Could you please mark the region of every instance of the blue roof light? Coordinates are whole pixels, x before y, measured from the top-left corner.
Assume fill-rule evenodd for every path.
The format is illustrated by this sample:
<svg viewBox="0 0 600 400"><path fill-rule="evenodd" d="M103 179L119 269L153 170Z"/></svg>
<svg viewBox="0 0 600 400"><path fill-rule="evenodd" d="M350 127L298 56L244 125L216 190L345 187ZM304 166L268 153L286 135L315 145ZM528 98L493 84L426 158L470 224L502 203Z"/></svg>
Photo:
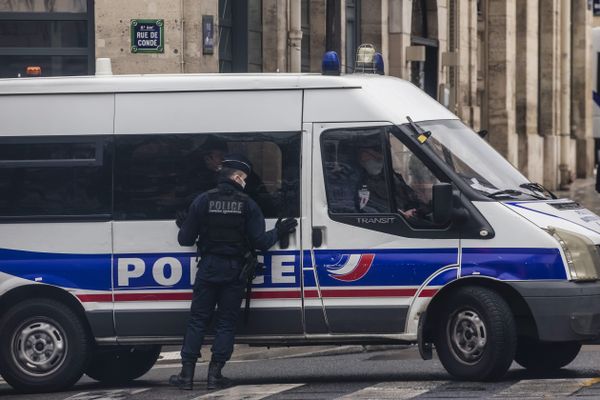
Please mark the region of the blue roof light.
<svg viewBox="0 0 600 400"><path fill-rule="evenodd" d="M374 56L374 60L373 60L375 67L375 71L377 74L384 75L384 63L383 58L381 53L377 52Z"/></svg>
<svg viewBox="0 0 600 400"><path fill-rule="evenodd" d="M324 54L322 61L322 75L340 75L341 67L338 55L335 51L329 51Z"/></svg>

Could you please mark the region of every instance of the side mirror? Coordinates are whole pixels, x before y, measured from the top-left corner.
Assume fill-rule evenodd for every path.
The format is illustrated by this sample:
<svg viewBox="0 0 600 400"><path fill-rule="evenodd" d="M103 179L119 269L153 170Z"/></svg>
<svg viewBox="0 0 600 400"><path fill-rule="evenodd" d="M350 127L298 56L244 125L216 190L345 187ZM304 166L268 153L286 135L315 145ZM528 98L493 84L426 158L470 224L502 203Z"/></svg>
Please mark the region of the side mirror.
<svg viewBox="0 0 600 400"><path fill-rule="evenodd" d="M488 134L488 131L486 130L481 130L477 132L478 134L481 138L485 138Z"/></svg>
<svg viewBox="0 0 600 400"><path fill-rule="evenodd" d="M447 183L438 183L433 186L432 191L433 219L435 224L444 225L450 221L452 217L453 207L453 189L451 184Z"/></svg>

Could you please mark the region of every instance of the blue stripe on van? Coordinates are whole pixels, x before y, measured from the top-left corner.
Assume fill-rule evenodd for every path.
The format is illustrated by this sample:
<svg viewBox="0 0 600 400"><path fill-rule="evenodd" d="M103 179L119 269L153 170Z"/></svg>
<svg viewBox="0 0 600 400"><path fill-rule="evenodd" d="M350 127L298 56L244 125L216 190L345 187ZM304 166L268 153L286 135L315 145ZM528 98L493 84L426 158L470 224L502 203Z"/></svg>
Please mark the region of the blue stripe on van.
<svg viewBox="0 0 600 400"><path fill-rule="evenodd" d="M111 290L113 278L116 289L134 290L138 289L191 289L191 268L196 268L192 253L114 255L114 276L111 276L111 260L113 256L109 254L60 254L0 249L0 272L32 281L36 281L61 287L90 290ZM314 251L320 286L347 287L374 286L419 286L442 267L456 263L458 249L412 249L336 250L329 249ZM558 249L530 248L464 248L463 252L461 276L478 275L487 276L502 280L525 280L566 279L566 272ZM269 288L300 287L299 251L278 251L265 254L266 271L263 283L255 286ZM337 280L325 266L335 265L341 259L352 254L374 254L372 264L368 271L356 281L349 282ZM153 263L161 257L174 257L182 263L182 278L173 286L160 286L153 277ZM117 260L124 257L134 257L143 259L145 266L142 276L130 277L127 286L118 287ZM433 279L430 285L442 285L456 278L454 268ZM314 278L310 270L305 272L305 285L314 286ZM304 251L305 268L310 268L310 259ZM165 277L170 277L169 266L164 272Z"/></svg>
<svg viewBox="0 0 600 400"><path fill-rule="evenodd" d="M566 273L559 249L549 248L463 248L461 272L462 276L476 275L487 276L502 280L566 280Z"/></svg>
<svg viewBox="0 0 600 400"><path fill-rule="evenodd" d="M0 249L0 272L30 280L66 288L77 288L93 290L111 290L111 254L65 254L23 251L19 250Z"/></svg>

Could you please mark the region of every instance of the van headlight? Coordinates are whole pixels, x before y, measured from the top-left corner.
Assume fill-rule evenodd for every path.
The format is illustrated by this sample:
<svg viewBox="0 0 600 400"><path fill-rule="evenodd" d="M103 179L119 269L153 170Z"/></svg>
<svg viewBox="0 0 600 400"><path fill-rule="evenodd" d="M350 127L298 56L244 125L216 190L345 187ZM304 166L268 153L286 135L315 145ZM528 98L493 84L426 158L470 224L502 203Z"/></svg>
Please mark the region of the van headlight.
<svg viewBox="0 0 600 400"><path fill-rule="evenodd" d="M577 281L594 281L599 279L598 268L600 268L600 255L597 248L591 240L585 236L572 232L553 227L549 227L548 232L557 239L564 252L572 280Z"/></svg>

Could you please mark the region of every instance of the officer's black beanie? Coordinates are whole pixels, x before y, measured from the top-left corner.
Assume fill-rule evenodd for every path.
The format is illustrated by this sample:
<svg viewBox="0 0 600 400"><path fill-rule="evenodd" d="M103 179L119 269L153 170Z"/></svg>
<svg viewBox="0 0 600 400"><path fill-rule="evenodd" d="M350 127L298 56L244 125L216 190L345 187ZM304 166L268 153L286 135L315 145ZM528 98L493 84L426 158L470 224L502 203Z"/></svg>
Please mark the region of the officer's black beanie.
<svg viewBox="0 0 600 400"><path fill-rule="evenodd" d="M245 175L250 175L252 168L252 164L244 155L240 154L229 154L224 157L222 164L222 168L229 168L242 171L247 174Z"/></svg>

